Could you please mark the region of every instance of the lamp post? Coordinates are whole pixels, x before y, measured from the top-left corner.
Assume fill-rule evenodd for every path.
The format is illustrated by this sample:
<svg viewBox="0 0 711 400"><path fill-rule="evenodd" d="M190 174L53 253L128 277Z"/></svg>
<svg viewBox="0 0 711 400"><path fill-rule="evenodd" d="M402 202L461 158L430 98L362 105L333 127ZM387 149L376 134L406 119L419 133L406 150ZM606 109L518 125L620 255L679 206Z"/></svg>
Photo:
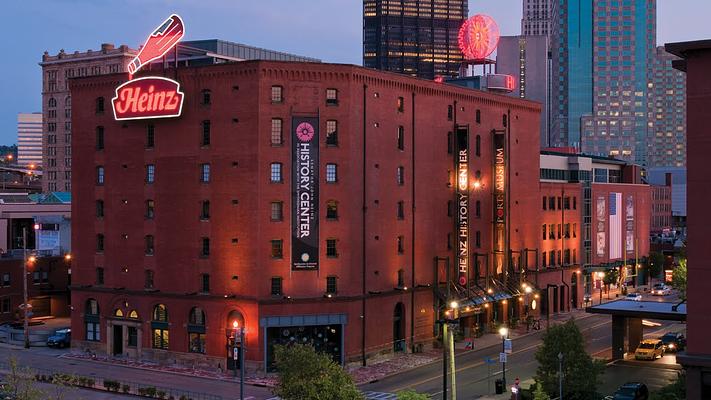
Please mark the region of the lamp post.
<svg viewBox="0 0 711 400"><path fill-rule="evenodd" d="M27 268L29 260L27 256L27 228L23 226L23 313L24 343L24 348L30 348L29 331L29 314L28 316L29 309L28 298L27 275Z"/></svg>
<svg viewBox="0 0 711 400"><path fill-rule="evenodd" d="M505 340L507 339L508 335L508 328L506 327L501 327L499 331L500 336L501 334L502 340L502 353L505 353ZM502 371L503 387L505 391L506 389L506 363L505 360L502 364Z"/></svg>
<svg viewBox="0 0 711 400"><path fill-rule="evenodd" d="M244 326L239 326L239 322L235 320L233 323L234 346L233 351L239 358L240 378L240 400L244 400L244 370L245 356L244 337L245 331ZM236 378L236 370L237 366L235 365L234 375Z"/></svg>
<svg viewBox="0 0 711 400"><path fill-rule="evenodd" d="M597 273L600 281L600 289L599 294L600 304L602 304L603 282L604 276L605 278L605 273L601 271Z"/></svg>

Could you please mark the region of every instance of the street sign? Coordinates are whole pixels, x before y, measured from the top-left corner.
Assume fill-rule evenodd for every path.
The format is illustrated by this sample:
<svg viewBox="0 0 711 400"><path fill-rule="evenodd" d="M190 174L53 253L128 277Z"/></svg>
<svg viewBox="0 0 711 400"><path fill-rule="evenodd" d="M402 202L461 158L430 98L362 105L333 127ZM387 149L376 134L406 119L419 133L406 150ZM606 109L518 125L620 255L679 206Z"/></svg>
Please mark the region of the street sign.
<svg viewBox="0 0 711 400"><path fill-rule="evenodd" d="M239 361L239 351L240 351L239 347L234 347L233 350L233 360L237 361L238 359Z"/></svg>
<svg viewBox="0 0 711 400"><path fill-rule="evenodd" d="M502 363L506 363L507 361L507 354L503 352L499 354L499 362Z"/></svg>
<svg viewBox="0 0 711 400"><path fill-rule="evenodd" d="M504 344L504 352L507 354L512 354L512 340L510 339L505 339Z"/></svg>

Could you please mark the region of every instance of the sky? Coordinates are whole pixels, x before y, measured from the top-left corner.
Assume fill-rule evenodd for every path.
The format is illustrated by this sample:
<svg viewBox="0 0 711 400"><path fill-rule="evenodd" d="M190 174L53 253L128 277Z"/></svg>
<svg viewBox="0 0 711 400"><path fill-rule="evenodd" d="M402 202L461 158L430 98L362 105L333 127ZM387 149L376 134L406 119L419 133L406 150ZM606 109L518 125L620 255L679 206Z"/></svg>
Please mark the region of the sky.
<svg viewBox="0 0 711 400"><path fill-rule="evenodd" d="M3 1L0 28L0 53L4 58L0 65L0 144L17 143L17 113L41 111L41 69L39 64L44 50L55 56L61 48L68 52L100 49L100 43L126 44L136 49L156 25L173 13L181 14L186 26L186 40L216 38L318 58L327 62L362 64L362 1L358 0L43 0ZM711 0L657 0L657 43L711 38L711 28L707 19L711 12ZM522 0L470 0L470 14L485 13L497 20L502 35L518 35L520 31Z"/></svg>

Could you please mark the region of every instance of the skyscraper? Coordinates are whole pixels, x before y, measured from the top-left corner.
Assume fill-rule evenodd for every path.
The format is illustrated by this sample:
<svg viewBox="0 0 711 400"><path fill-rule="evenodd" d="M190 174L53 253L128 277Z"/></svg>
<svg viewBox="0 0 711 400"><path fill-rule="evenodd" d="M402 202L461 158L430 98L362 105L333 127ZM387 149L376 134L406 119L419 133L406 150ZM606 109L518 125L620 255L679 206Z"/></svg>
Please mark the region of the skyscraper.
<svg viewBox="0 0 711 400"><path fill-rule="evenodd" d="M18 149L17 164L24 166L34 165L37 166L42 165L42 140L43 124L42 113L36 112L34 113L18 113L18 120L17 131Z"/></svg>
<svg viewBox="0 0 711 400"><path fill-rule="evenodd" d="M658 46L653 55L650 74L649 101L650 112L652 117L648 149L649 156L648 165L652 167L686 167L686 74L672 67L672 61L679 58L665 51L664 46Z"/></svg>
<svg viewBox="0 0 711 400"><path fill-rule="evenodd" d="M525 36L528 35L549 35L550 15L551 2L555 0L523 0L523 9L521 25L521 34Z"/></svg>
<svg viewBox="0 0 711 400"><path fill-rule="evenodd" d="M462 54L458 47L458 31L468 15L468 0L363 0L363 66L370 68L401 73L428 79L433 79L436 75L449 76L457 76L462 62Z"/></svg>
<svg viewBox="0 0 711 400"><path fill-rule="evenodd" d="M551 49L553 53L552 131L553 143L560 146L573 146L588 154L620 157L643 165L647 165L648 101L649 66L654 52L656 29L656 0L621 0L582 2L559 0L552 3L552 16Z"/></svg>

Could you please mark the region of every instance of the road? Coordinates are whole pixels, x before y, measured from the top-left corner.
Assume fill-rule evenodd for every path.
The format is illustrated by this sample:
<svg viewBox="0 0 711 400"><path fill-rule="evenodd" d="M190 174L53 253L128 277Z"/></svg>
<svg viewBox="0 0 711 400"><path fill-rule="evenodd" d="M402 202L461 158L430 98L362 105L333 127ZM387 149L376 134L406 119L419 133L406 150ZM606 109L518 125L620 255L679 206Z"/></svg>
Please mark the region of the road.
<svg viewBox="0 0 711 400"><path fill-rule="evenodd" d="M470 399L492 393L494 389L494 380L502 377L501 366L498 362L499 346L466 353L458 356L456 366L457 397L461 399ZM419 392L431 394L433 399L442 399L442 363L434 363L373 383L363 385L361 389L383 392L395 392L405 389L413 389ZM664 385L676 376L676 371L660 368L647 367L643 364L638 366L622 365L615 365L607 368L600 391L607 394L614 392L619 385L628 381L655 382L649 385L655 389ZM507 382L511 383L515 377L519 377L522 381L535 375L537 366L534 355L540 345L543 331L513 340L513 354L509 355L506 373ZM611 317L602 315L593 315L576 321L584 336L586 344L586 349L589 353L602 355L609 350L611 343ZM644 329L645 336L654 337L660 336L674 326L674 330L683 329L675 324L663 321L657 321L659 326ZM496 359L496 363L488 366L484 360L488 358Z"/></svg>

